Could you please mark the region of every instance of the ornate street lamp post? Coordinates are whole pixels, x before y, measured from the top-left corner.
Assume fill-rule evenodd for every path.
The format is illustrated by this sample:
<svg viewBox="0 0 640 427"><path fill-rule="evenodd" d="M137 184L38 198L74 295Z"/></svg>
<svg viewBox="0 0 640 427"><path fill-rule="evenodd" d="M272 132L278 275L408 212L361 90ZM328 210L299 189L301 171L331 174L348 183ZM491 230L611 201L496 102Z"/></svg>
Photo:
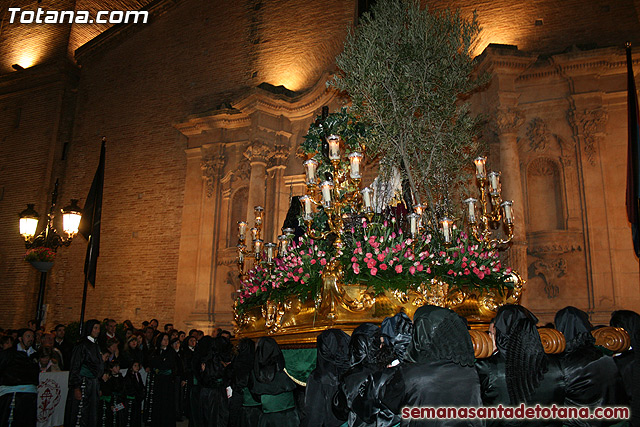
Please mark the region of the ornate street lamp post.
<svg viewBox="0 0 640 427"><path fill-rule="evenodd" d="M78 200L72 199L70 204L61 210L63 222L63 236L57 233L53 223L56 212L56 208L58 192L58 181L57 179L51 197L51 203L46 220L46 226L37 234L39 219L39 215L34 209L34 204L28 204L26 209L20 213L20 234L24 237L26 247L32 254L43 253L43 259L28 260L40 273L40 285L38 295L36 313L36 327L39 328L43 319L43 307L47 276L48 271L53 267L53 256L60 246L68 246L77 233L82 211L77 204Z"/></svg>

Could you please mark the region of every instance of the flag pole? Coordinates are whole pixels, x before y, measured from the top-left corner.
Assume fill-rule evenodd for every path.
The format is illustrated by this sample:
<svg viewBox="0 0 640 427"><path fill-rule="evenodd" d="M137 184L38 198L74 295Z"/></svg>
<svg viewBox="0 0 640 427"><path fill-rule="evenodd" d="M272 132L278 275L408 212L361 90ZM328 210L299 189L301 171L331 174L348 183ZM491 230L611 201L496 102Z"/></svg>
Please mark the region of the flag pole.
<svg viewBox="0 0 640 427"><path fill-rule="evenodd" d="M88 284L87 273L85 270L84 278L83 293L81 309L80 320L80 336L82 337L83 335L84 321L86 305ZM88 245L91 246L91 236L90 236L88 241Z"/></svg>

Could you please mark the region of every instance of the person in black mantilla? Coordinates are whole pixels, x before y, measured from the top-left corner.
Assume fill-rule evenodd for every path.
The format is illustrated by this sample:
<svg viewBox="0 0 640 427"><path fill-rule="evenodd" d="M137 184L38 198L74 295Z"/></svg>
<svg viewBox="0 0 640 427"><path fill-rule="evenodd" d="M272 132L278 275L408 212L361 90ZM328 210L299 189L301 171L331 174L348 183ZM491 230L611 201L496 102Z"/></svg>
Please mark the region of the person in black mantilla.
<svg viewBox="0 0 640 427"><path fill-rule="evenodd" d="M159 333L156 339L156 347L150 358L150 372L148 378L149 389L148 396L145 406L148 404L148 410L145 422L149 423L154 427L176 427L174 384L177 365L176 351L169 346L169 335L165 333Z"/></svg>
<svg viewBox="0 0 640 427"><path fill-rule="evenodd" d="M617 366L611 357L603 354L595 345L595 339L591 333L593 327L589 321L587 313L574 307L569 306L557 312L555 318L556 328L565 335L566 343L565 352L560 360L566 383L566 391L565 404L569 406L594 408L617 404L618 405L627 403L623 384ZM567 420L563 424L574 426L597 426L614 424L619 421Z"/></svg>
<svg viewBox="0 0 640 427"><path fill-rule="evenodd" d="M450 309L429 305L418 308L414 316L413 323L412 340L408 346L403 362L390 378L383 384L379 393L382 406L397 414L403 414L407 407L478 407L482 405L479 380L474 367L474 355L473 346L467 328L466 321ZM461 420L455 419L415 420L402 418L401 425L418 426L483 426L483 422L476 419Z"/></svg>
<svg viewBox="0 0 640 427"><path fill-rule="evenodd" d="M270 337L261 337L257 344L254 363L254 368L250 382L249 389L261 403L262 411L257 427L299 427L299 417L295 405L294 392L296 385L286 373L283 353L274 339Z"/></svg>
<svg viewBox="0 0 640 427"><path fill-rule="evenodd" d="M631 422L633 426L640 425L640 314L629 310L619 310L612 313L610 326L623 328L630 336L631 347L623 353L613 358L618 368L622 377L628 401L630 402L631 412Z"/></svg>
<svg viewBox="0 0 640 427"><path fill-rule="evenodd" d="M476 366L479 375L482 393L482 400L485 406L517 406L523 403L529 405L563 405L565 385L558 358L546 355L536 328L538 320L528 309L518 305L504 305L498 309L497 314L492 322L497 350L490 358L478 360ZM505 426L522 425L524 421L490 420L487 425ZM527 425L554 426L561 426L563 421L545 420L527 422Z"/></svg>
<svg viewBox="0 0 640 427"><path fill-rule="evenodd" d="M399 424L401 420L399 415L383 405L382 406L380 393L386 383L400 367L412 338L413 325L411 320L403 311L393 316L384 319L381 326L381 331L384 342L379 358L380 369L369 376L364 393L358 395L353 401L353 410L360 418L368 422L375 422L376 427L391 427Z"/></svg>
<svg viewBox="0 0 640 427"><path fill-rule="evenodd" d="M375 421L368 423L361 419L352 409L352 405L355 398L359 393L364 383L368 380L369 376L381 368L378 363L382 344L382 335L379 327L371 323L363 323L353 331L349 343L349 353L350 367L341 379L337 392L333 397L332 408L335 416L339 419L348 421L349 427L375 425Z"/></svg>
<svg viewBox="0 0 640 427"><path fill-rule="evenodd" d="M317 338L317 358L316 367L311 373L307 381L305 400L305 413L301 423L302 427L318 426L323 427L337 427L342 425L343 421L336 418L332 410L332 398L337 391L341 376L349 367L348 346L350 338L346 333L338 329L329 329L322 332Z"/></svg>
<svg viewBox="0 0 640 427"><path fill-rule="evenodd" d="M201 362L201 383L200 402L202 426L227 426L229 418L229 406L226 389L228 382L226 371L226 367L230 364L232 357L233 346L227 338L218 336L213 339L209 353Z"/></svg>
<svg viewBox="0 0 640 427"><path fill-rule="evenodd" d="M34 339L34 331L27 329L21 329L18 333L18 337L14 346L0 353L0 425L4 426L13 425L29 427L36 427L37 403L37 390L39 375L39 366L30 356L33 352L32 346ZM11 414L13 419L10 425Z"/></svg>
<svg viewBox="0 0 640 427"><path fill-rule="evenodd" d="M104 365L97 339L100 333L100 322L94 318L85 322L83 329L83 337L76 345L73 350L69 374L69 394L67 410L65 414L66 421L64 425L73 427L95 426L97 422L99 391L99 380L104 374Z"/></svg>

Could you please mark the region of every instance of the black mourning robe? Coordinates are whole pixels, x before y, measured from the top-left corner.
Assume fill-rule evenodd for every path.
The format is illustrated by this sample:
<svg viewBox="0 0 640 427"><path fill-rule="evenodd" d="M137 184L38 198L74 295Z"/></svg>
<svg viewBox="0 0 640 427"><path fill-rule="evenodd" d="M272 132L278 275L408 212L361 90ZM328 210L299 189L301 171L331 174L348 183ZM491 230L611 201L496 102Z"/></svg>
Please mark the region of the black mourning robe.
<svg viewBox="0 0 640 427"><path fill-rule="evenodd" d="M570 406L595 408L605 406L623 406L628 403L621 376L615 363L611 357L604 354L592 344L575 351L564 354L561 360L562 369L566 383L566 392L565 405ZM613 425L620 421L566 420L564 425L579 426L592 426Z"/></svg>
<svg viewBox="0 0 640 427"><path fill-rule="evenodd" d="M412 338L413 325L411 320L403 311L392 317L385 318L381 325L381 332L384 340L384 344L379 357L381 364L388 366L376 372L368 378L365 392L356 396L353 405L353 410L359 417L367 422L375 422L376 427L389 427L397 425L401 420L400 415L382 404L380 393L386 383L395 373L399 369Z"/></svg>
<svg viewBox="0 0 640 427"><path fill-rule="evenodd" d="M342 377L336 393L333 397L332 407L335 417L340 420L347 420L349 427L375 426L375 421L368 422L359 417L353 409L354 400L359 394L361 389L375 372L379 370L377 358L382 344L380 328L370 323L365 323L354 329L349 342L349 358L350 368Z"/></svg>
<svg viewBox="0 0 640 427"><path fill-rule="evenodd" d="M585 312L574 307L567 307L557 312L555 319L556 326L565 336L567 343L566 350L560 361L566 383L566 396L565 401L567 406L588 407L593 410L597 407L626 404L626 393L617 366L611 357L605 355L594 346L595 340L591 333L593 328ZM575 420L564 421L564 425L579 426L599 426L615 424L619 421L589 420Z"/></svg>
<svg viewBox="0 0 640 427"><path fill-rule="evenodd" d="M0 352L0 386L7 386L11 387L16 386L38 386L39 370L38 364L28 356L26 352L19 351L14 347ZM7 425L11 411L11 407L13 402L13 425L17 425L29 427L36 427L36 421L37 393L23 392L10 392L0 396L0 425Z"/></svg>
<svg viewBox="0 0 640 427"><path fill-rule="evenodd" d="M451 361L442 360L423 363L408 363L398 368L390 379L385 382L378 394L382 397L381 404L393 413L402 415L404 407L478 407L482 406L480 387L478 376L473 366L462 366ZM477 420L420 420L401 419L402 426L482 426L484 422Z"/></svg>
<svg viewBox="0 0 640 427"><path fill-rule="evenodd" d="M407 348L403 364L396 368L391 377L383 382L379 382L381 388L377 393L380 397L380 407L388 409L392 414L408 415L408 407L480 407L482 403L478 376L474 368L474 356L472 343L466 327L466 321L449 309L433 306L423 306L418 309L415 314L411 341ZM483 426L484 422L474 419L412 419L407 417L401 419L401 425L416 426Z"/></svg>
<svg viewBox="0 0 640 427"><path fill-rule="evenodd" d="M277 343L270 337L262 337L258 342L255 355L254 367L249 384L249 390L261 404L262 412L257 427L298 427L300 422L295 403L294 392L296 385L284 371L284 357Z"/></svg>
<svg viewBox="0 0 640 427"><path fill-rule="evenodd" d="M175 427L176 423L175 410L174 385L177 363L176 352L172 348L168 347L165 349L159 349L151 355L150 360L151 370L148 377L149 387L147 420L150 416L150 423L155 427Z"/></svg>
<svg viewBox="0 0 640 427"><path fill-rule="evenodd" d="M126 426L126 409L116 410L118 406L126 404L124 397L124 378L119 374L116 376L110 375L106 382L100 378L100 392L99 425L105 427L115 427Z"/></svg>
<svg viewBox="0 0 640 427"><path fill-rule="evenodd" d="M229 427L249 427L257 425L259 421L261 413L261 403L255 399L248 388L250 379L254 365L255 349L255 344L253 340L246 338L238 342L237 354L231 365L231 378L232 396L229 402L230 408Z"/></svg>
<svg viewBox="0 0 640 427"><path fill-rule="evenodd" d="M305 400L305 412L301 423L301 427L337 427L342 425L344 420L337 419L332 410L332 399L338 389L340 382L340 376L349 368L348 345L350 337L342 331L337 329L328 329L320 334L317 339L317 358L316 367L311 373L307 381Z"/></svg>
<svg viewBox="0 0 640 427"><path fill-rule="evenodd" d="M228 339L224 337L215 337L208 355L202 361L204 368L201 373L201 382L200 398L201 418L203 426L214 426L225 427L228 425L229 413L229 407L226 389L228 382L226 375L225 364L231 361L232 346Z"/></svg>
<svg viewBox="0 0 640 427"><path fill-rule="evenodd" d="M135 373L130 368L124 378L124 396L127 402L126 415L126 420L125 425L128 427L140 427L142 424L142 403L144 399L145 387L140 373Z"/></svg>
<svg viewBox="0 0 640 427"><path fill-rule="evenodd" d="M84 337L74 348L71 360L71 368L69 374L69 405L65 414L65 417L68 421L64 424L72 426L96 426L98 421L99 380L102 376L104 372L104 367L99 345L93 342L88 337ZM76 400L74 396L74 390L78 388L81 390L82 397L80 401ZM86 325L85 330L91 331L93 325Z"/></svg>
<svg viewBox="0 0 640 427"><path fill-rule="evenodd" d="M489 358L477 360L476 365L481 387L483 406L515 406L510 399L506 378L506 358L500 353L496 353ZM535 389L532 396L524 402L531 407L537 404L548 406L555 404L561 407L565 402L565 384L563 372L560 365L559 357L554 355L548 355L547 370L539 384ZM487 420L487 426L512 426L521 425L525 422L518 420ZM525 425L552 426L562 426L563 421L545 420L529 421Z"/></svg>

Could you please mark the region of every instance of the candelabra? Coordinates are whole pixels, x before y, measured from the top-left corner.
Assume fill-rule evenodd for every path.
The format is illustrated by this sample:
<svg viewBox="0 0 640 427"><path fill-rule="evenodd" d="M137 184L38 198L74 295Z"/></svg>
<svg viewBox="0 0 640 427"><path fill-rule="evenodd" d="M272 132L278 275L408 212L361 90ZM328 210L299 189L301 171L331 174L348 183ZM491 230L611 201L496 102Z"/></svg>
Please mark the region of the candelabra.
<svg viewBox="0 0 640 427"><path fill-rule="evenodd" d="M481 214L478 215L476 203L479 201L475 198L469 198L464 201L467 207L468 221L471 235L478 241L493 248L509 243L512 239L514 230L513 219L512 201L508 200L502 201L501 195L500 172L493 171L487 174L486 171L486 157L479 157L474 160L476 171L476 177L480 195ZM504 234L505 238L493 238L493 230L499 229L501 222L504 228Z"/></svg>
<svg viewBox="0 0 640 427"><path fill-rule="evenodd" d="M363 214L371 221L373 216L372 195L373 190L369 188L361 189L361 173L364 147L360 146L360 151L354 151L343 156L341 149L341 138L337 135L331 135L326 138L329 146L328 157L330 163L331 179L319 182L318 175L319 162L314 157L303 163L306 177L307 193L299 199L302 205L302 216L307 228L306 234L314 239L325 239L332 233L335 237L333 244L336 249L342 247L342 237L346 207L352 213ZM312 225L315 205L321 207L328 217L328 230L320 231L314 229ZM342 165L348 161L348 168Z"/></svg>
<svg viewBox="0 0 640 427"><path fill-rule="evenodd" d="M247 221L238 221L238 241L237 248L238 252L237 261L239 276L242 280L246 280L245 264L247 256L253 255L253 265L264 265L269 269L273 268L276 256L282 258L288 254L290 240L293 236L294 230L290 228L282 228L283 234L278 236L278 243L276 244L269 242L265 244L262 238L262 232L264 208L260 206L254 206L254 226L249 230L251 234L253 247L250 251L246 244Z"/></svg>

